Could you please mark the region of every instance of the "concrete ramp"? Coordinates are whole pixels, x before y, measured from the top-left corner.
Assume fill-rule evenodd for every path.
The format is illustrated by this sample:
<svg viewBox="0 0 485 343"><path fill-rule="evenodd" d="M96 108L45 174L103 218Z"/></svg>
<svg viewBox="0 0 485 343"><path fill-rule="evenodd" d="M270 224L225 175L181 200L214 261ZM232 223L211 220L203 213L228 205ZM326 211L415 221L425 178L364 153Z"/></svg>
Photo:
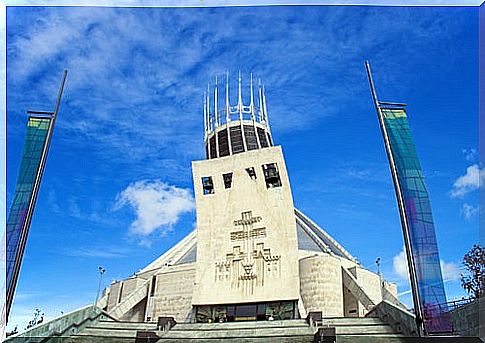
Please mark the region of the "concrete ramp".
<svg viewBox="0 0 485 343"><path fill-rule="evenodd" d="M342 277L344 286L348 288L352 295L369 311L376 305L370 298L359 284L357 280L346 268L342 267Z"/></svg>
<svg viewBox="0 0 485 343"><path fill-rule="evenodd" d="M145 280L140 286L136 288L136 290L132 292L124 299L112 309L108 311L109 315L115 318L120 319L141 301L147 297L150 283L150 280Z"/></svg>

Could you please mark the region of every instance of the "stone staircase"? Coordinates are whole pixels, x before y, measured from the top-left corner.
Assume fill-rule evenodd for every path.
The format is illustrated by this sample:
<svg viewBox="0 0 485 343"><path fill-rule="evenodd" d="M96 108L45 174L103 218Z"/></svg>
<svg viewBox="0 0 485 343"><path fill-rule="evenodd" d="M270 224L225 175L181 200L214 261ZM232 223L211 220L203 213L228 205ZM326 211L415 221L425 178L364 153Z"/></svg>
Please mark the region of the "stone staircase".
<svg viewBox="0 0 485 343"><path fill-rule="evenodd" d="M402 334L396 333L390 325L383 322L378 318L352 318L348 317L344 318L340 317L341 318L323 318L321 323L318 323L318 328L325 327L335 327L335 330L337 338L337 343L382 343L387 342L391 343L404 342Z"/></svg>
<svg viewBox="0 0 485 343"><path fill-rule="evenodd" d="M333 327L336 329L337 343L382 343L386 342L393 343L403 342L403 335L395 332L390 325L384 323L377 318L324 318L315 328L308 325L305 320L298 320L216 323L205 324L193 323L181 323L176 325L169 331L158 331L155 323L139 323L107 320L103 320L86 327L81 331L68 337L51 339L47 342L64 343L93 343L97 342L116 343L135 343L137 331L150 331L160 337L142 341L144 342L172 343L179 342L212 343L220 342L239 343L253 342L258 343L308 343L313 342L314 334L317 328Z"/></svg>
<svg viewBox="0 0 485 343"><path fill-rule="evenodd" d="M86 327L83 331L57 342L68 343L90 343L99 342L114 343L135 342L137 331L141 330L154 332L160 338L151 340L149 342L169 343L182 342L210 343L223 342L243 343L247 342L288 343L309 343L313 341L313 331L304 320L287 320L283 321L238 322L205 324L185 323L177 324L169 332L158 331L155 323L140 323L109 321L101 321L91 326Z"/></svg>
<svg viewBox="0 0 485 343"><path fill-rule="evenodd" d="M274 321L238 322L222 323L200 324L178 324L162 336L158 342L163 343L188 342L230 342L237 343L250 342L307 343L313 342L313 331L304 320L276 320Z"/></svg>
<svg viewBox="0 0 485 343"><path fill-rule="evenodd" d="M121 321L103 320L86 327L82 331L71 336L59 342L66 343L93 343L98 342L115 343L119 342L120 343L134 343L137 335L137 331L151 331L157 333L158 335L162 332L157 331L157 325L154 323L145 323ZM152 340L149 342L155 342L158 340ZM58 343L57 339L56 341L51 341Z"/></svg>

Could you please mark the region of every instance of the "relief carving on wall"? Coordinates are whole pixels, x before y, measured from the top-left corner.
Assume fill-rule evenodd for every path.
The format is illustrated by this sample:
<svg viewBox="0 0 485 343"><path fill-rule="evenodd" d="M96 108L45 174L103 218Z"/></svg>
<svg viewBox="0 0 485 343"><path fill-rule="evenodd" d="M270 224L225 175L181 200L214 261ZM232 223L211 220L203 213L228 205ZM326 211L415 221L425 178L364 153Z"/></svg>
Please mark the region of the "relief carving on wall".
<svg viewBox="0 0 485 343"><path fill-rule="evenodd" d="M230 233L229 237L232 244L232 252L227 253L225 259L215 263L215 282L230 282L232 288L238 288L245 294L252 295L255 287L263 287L265 278L281 277L281 255L271 255L271 248L266 248L261 240L266 238L266 227L253 227L263 219L259 216L253 218L252 211L241 212L241 219L234 220L233 224L237 230Z"/></svg>

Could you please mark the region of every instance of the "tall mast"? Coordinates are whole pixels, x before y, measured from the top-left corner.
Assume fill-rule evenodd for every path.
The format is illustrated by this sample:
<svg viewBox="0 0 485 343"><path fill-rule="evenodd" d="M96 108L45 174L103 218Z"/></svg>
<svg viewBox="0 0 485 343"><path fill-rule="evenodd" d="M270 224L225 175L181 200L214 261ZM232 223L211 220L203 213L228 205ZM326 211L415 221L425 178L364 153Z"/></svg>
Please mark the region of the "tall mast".
<svg viewBox="0 0 485 343"><path fill-rule="evenodd" d="M382 112L374 85L369 62L367 60L365 64L368 77L372 94L378 117L382 135L383 135L386 151L389 161L392 177L397 199L404 239L407 260L413 297L414 308L419 336L423 336L425 333L423 322L423 310L421 306L420 297L413 254L406 213L403 196L397 173L397 169L392 151L388 134L385 126Z"/></svg>
<svg viewBox="0 0 485 343"><path fill-rule="evenodd" d="M68 71L64 70L63 76L56 100L55 106L53 112L37 111L27 111L27 113L35 115L38 114L51 116L41 154L30 196L24 218L23 223L17 223L21 225L20 236L14 262L12 273L9 282L7 277L7 281L5 297L5 302L2 306L2 317L4 314L7 323L12 305L24 252L36 202L45 166L49 148L52 137L54 125L58 114L61 100L64 89ZM24 178L20 174L17 183ZM32 149L26 145L25 149ZM12 206L15 206L15 200ZM10 219L11 213L8 214ZM8 226L8 218L7 220L7 228Z"/></svg>

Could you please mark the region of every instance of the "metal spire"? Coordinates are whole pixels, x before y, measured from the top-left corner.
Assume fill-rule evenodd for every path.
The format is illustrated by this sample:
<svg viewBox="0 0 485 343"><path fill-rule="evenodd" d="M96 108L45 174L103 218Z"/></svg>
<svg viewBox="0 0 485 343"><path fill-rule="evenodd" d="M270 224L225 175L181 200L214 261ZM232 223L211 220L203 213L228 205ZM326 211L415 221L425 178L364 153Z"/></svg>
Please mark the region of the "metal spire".
<svg viewBox="0 0 485 343"><path fill-rule="evenodd" d="M206 101L207 111L208 119L209 131L213 130L212 129L212 119L210 113L210 85L208 82L207 89L207 94L206 92L207 102Z"/></svg>
<svg viewBox="0 0 485 343"><path fill-rule="evenodd" d="M269 124L269 120L268 115L266 102L265 89L264 85L263 84L262 93L263 103L263 107L265 119L265 121L268 131L270 131Z"/></svg>
<svg viewBox="0 0 485 343"><path fill-rule="evenodd" d="M254 132L256 137L257 144L259 150L261 147L261 145L260 141L255 122L256 121L254 107L254 103L253 84L253 75L251 72L250 77L250 107L251 117L253 125Z"/></svg>
<svg viewBox="0 0 485 343"><path fill-rule="evenodd" d="M218 87L217 79L217 75L215 79L214 99L214 109L215 125L214 132L216 151L216 157L219 157L219 148L218 137L218 133L216 130L219 125L219 119L217 105L218 98L217 95L217 85Z"/></svg>
<svg viewBox="0 0 485 343"><path fill-rule="evenodd" d="M255 120L254 107L254 102L253 85L253 75L251 72L250 77L250 106L251 116L253 121Z"/></svg>
<svg viewBox="0 0 485 343"><path fill-rule="evenodd" d="M242 98L241 77L241 71L239 71L238 80L238 104L239 118L242 122L243 118L242 110L243 108Z"/></svg>
<svg viewBox="0 0 485 343"><path fill-rule="evenodd" d="M215 123L216 127L220 126L219 125L218 105L218 84L217 75L215 78L215 82L214 99L214 105Z"/></svg>
<svg viewBox="0 0 485 343"><path fill-rule="evenodd" d="M261 82L261 78L259 78L258 80L258 84L259 102L259 113L260 119L259 117L260 122L262 122L264 121L263 104L262 95Z"/></svg>
<svg viewBox="0 0 485 343"><path fill-rule="evenodd" d="M227 71L226 74L226 112L226 122L227 126L230 120L230 112L229 93L229 71Z"/></svg>
<svg viewBox="0 0 485 343"><path fill-rule="evenodd" d="M206 92L204 92L204 109L203 107L204 113L204 139L206 138L208 129L207 120L207 107Z"/></svg>
<svg viewBox="0 0 485 343"><path fill-rule="evenodd" d="M241 71L239 71L238 82L238 106L239 116L240 128L242 136L242 140L244 149L244 151L248 151L247 146L246 139L244 131L243 118L243 104L242 100L241 77Z"/></svg>
<svg viewBox="0 0 485 343"><path fill-rule="evenodd" d="M229 71L227 71L226 74L226 130L227 134L229 151L229 155L232 155L232 142L231 137L229 124L230 120L230 112L229 93Z"/></svg>

